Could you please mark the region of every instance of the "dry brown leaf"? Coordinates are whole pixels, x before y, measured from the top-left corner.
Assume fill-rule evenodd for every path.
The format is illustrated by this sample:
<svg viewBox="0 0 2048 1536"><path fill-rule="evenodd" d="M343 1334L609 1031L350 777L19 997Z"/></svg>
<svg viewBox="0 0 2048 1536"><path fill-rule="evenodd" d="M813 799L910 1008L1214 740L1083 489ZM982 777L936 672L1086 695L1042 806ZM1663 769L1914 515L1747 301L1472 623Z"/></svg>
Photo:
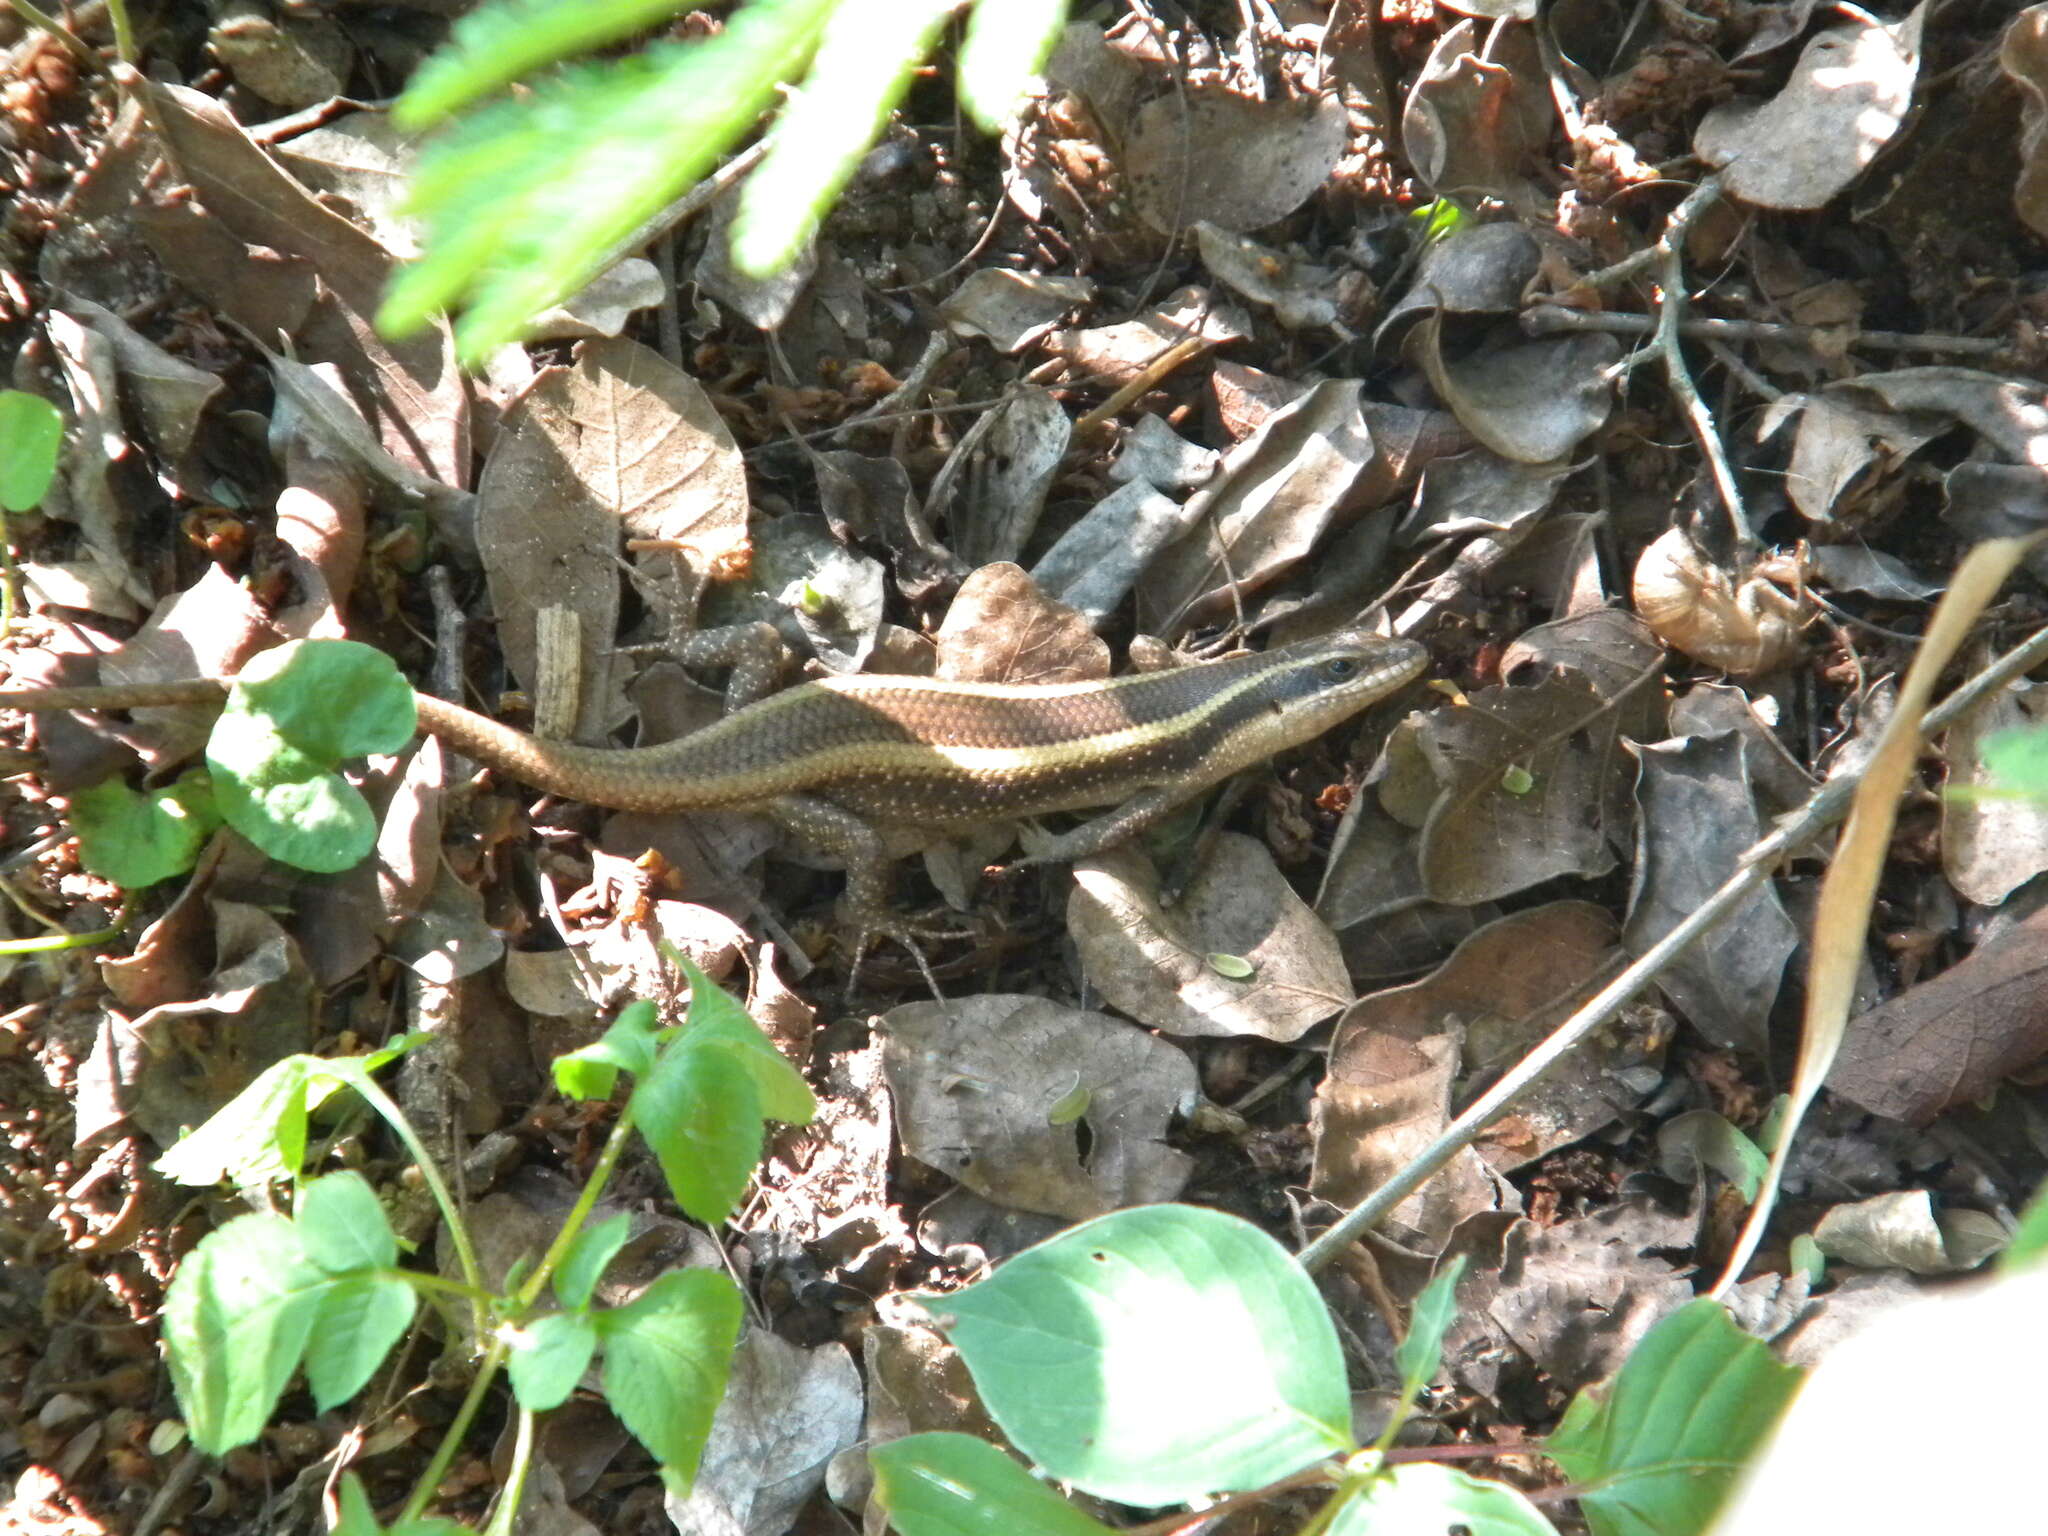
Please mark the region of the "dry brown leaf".
<svg viewBox="0 0 2048 1536"><path fill-rule="evenodd" d="M1202 220L1233 232L1250 232L1287 216L1327 182L1344 149L1347 133L1345 108L1333 95L1298 101L1261 101L1212 87L1162 95L1138 109L1122 158L1136 209L1154 230L1175 235Z"/></svg>
<svg viewBox="0 0 2048 1536"><path fill-rule="evenodd" d="M995 563L972 572L962 584L939 631L937 676L952 680L1007 683L1089 682L1109 677L1110 651L1078 611L1047 598L1030 576L1013 563Z"/></svg>
<svg viewBox="0 0 2048 1536"><path fill-rule="evenodd" d="M1220 835L1181 900L1169 908L1160 905L1158 873L1142 854L1125 847L1076 864L1067 920L1087 978L1111 1005L1148 1026L1183 1036L1255 1035L1278 1042L1292 1041L1351 1002L1352 990L1334 936L1293 891L1262 844L1239 834ZM1212 957L1228 956L1249 965L1249 975L1225 975Z"/></svg>

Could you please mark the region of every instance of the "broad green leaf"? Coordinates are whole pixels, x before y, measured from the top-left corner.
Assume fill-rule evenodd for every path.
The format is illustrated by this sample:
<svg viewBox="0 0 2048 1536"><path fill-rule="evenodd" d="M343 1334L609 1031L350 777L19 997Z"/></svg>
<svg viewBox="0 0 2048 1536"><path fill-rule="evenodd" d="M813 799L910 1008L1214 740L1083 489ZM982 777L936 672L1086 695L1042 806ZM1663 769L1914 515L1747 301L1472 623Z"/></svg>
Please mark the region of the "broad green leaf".
<svg viewBox="0 0 2048 1536"><path fill-rule="evenodd" d="M410 743L418 727L414 692L386 653L363 643L334 639L295 641L258 654L235 676L227 710L257 714L270 721L278 736L307 756L330 765L366 754L399 752Z"/></svg>
<svg viewBox="0 0 2048 1536"><path fill-rule="evenodd" d="M904 1536L1109 1536L1111 1529L1068 1502L998 1448L972 1436L954 1433L921 1433L897 1439L870 1451L877 1495L892 1527Z"/></svg>
<svg viewBox="0 0 2048 1536"><path fill-rule="evenodd" d="M286 743L262 717L229 709L216 720L207 748L207 763L213 775L217 802L227 823L274 859L314 873L336 873L360 863L373 847L377 824L364 797L324 764Z"/></svg>
<svg viewBox="0 0 2048 1536"><path fill-rule="evenodd" d="M508 1378L519 1403L530 1412L543 1412L561 1405L575 1389L589 1365L598 1342L598 1329L590 1317L578 1312L562 1312L540 1317L516 1338L507 1361Z"/></svg>
<svg viewBox="0 0 2048 1536"><path fill-rule="evenodd" d="M782 108L771 131L767 155L743 185L731 233L734 265L757 276L770 276L795 260L875 139L955 7L956 0L837 0L801 89Z"/></svg>
<svg viewBox="0 0 2048 1536"><path fill-rule="evenodd" d="M338 1275L360 1270L390 1267L398 1262L398 1243L382 1207L366 1179L355 1171L344 1171L309 1181L301 1187L295 1217L306 1254L327 1273Z"/></svg>
<svg viewBox="0 0 2048 1536"><path fill-rule="evenodd" d="M738 1001L710 980L685 957L679 962L692 991L684 1039L697 1048L727 1050L754 1077L763 1116L789 1124L808 1124L816 1113L816 1101L802 1076L781 1053L773 1041Z"/></svg>
<svg viewBox="0 0 2048 1536"><path fill-rule="evenodd" d="M592 1315L604 1345L603 1384L611 1409L661 1464L665 1483L678 1494L686 1493L695 1475L715 1410L724 1392L744 1311L741 1295L726 1275L706 1269L665 1273L628 1307Z"/></svg>
<svg viewBox="0 0 2048 1536"><path fill-rule="evenodd" d="M401 1520L386 1529L377 1523L374 1510L357 1474L351 1471L343 1474L339 1490L339 1521L328 1536L474 1536L473 1529L456 1521L440 1517L426 1517L414 1520Z"/></svg>
<svg viewBox="0 0 2048 1536"><path fill-rule="evenodd" d="M208 775L194 769L170 785L140 793L114 778L71 795L69 821L80 842L80 860L88 870L128 890L138 890L192 869L208 838L221 822Z"/></svg>
<svg viewBox="0 0 2048 1536"><path fill-rule="evenodd" d="M454 23L448 43L417 69L390 113L396 126L409 131L433 125L449 113L542 67L631 37L687 8L687 0L610 0L598 6L587 0L504 0L483 5Z"/></svg>
<svg viewBox="0 0 2048 1536"><path fill-rule="evenodd" d="M378 327L396 335L428 325L437 311L466 304L457 328L458 355L473 365L516 336L535 314L584 287L638 229L697 181L748 132L807 63L835 0L754 0L733 13L717 35L692 42L659 44L603 65L570 65L534 82L519 98L499 98L466 115L426 148L416 167L409 209L425 226L425 255L399 275L377 317Z"/></svg>
<svg viewBox="0 0 2048 1536"><path fill-rule="evenodd" d="M412 1324L418 1297L412 1286L392 1272L367 1272L334 1276L319 1298L315 1324L304 1349L307 1384L321 1413L356 1395Z"/></svg>
<svg viewBox="0 0 2048 1536"><path fill-rule="evenodd" d="M1286 1251L1251 1224L1219 1212L1169 1204L1121 1211L1078 1226L1007 1261L990 1279L925 1304L959 1350L989 1411L1016 1447L1049 1475L1103 1497L1145 1506L1183 1503L1206 1493L1258 1488L1328 1455L1350 1450L1350 1397L1336 1332L1313 1282Z"/></svg>
<svg viewBox="0 0 2048 1536"><path fill-rule="evenodd" d="M1717 1302L1702 1297L1662 1320L1639 1342L1610 1384L1580 1392L1544 1450L1580 1488L1581 1509L1596 1536L1684 1536L1707 1529L1743 1464L1777 1421L1802 1380L1799 1370L1779 1363L1763 1343L1737 1329Z"/></svg>
<svg viewBox="0 0 2048 1536"><path fill-rule="evenodd" d="M38 506L55 476L63 435L63 417L56 407L41 397L20 390L0 390L0 508L8 512L26 512Z"/></svg>
<svg viewBox="0 0 2048 1536"><path fill-rule="evenodd" d="M198 1448L217 1455L257 1437L300 1360L330 1280L305 1253L294 1224L282 1215L258 1213L238 1217L202 1239L180 1265L163 1303L163 1332L168 1364L181 1412Z"/></svg>
<svg viewBox="0 0 2048 1536"><path fill-rule="evenodd" d="M370 1081L370 1074L428 1038L423 1032L410 1032L362 1056L330 1059L300 1053L273 1064L210 1118L160 1156L153 1165L157 1171L181 1184L204 1185L230 1180L245 1187L297 1175L303 1161L308 1111L319 1107L339 1086L357 1087Z"/></svg>
<svg viewBox="0 0 2048 1536"><path fill-rule="evenodd" d="M642 1078L652 1069L661 1032L656 1027L657 1013L653 1003L642 999L627 1006L599 1041L557 1057L551 1066L557 1087L566 1095L577 1099L600 1100L610 1097L620 1070Z"/></svg>
<svg viewBox="0 0 2048 1536"><path fill-rule="evenodd" d="M1044 68L1066 18L1066 0L983 0L974 7L955 70L960 99L978 125L991 134L1002 132L1034 77Z"/></svg>
<svg viewBox="0 0 2048 1536"><path fill-rule="evenodd" d="M1328 1536L1420 1536L1461 1531L1466 1536L1557 1536L1556 1529L1520 1492L1503 1484L1481 1480L1455 1469L1431 1463L1409 1463L1390 1467L1342 1504L1328 1527Z"/></svg>
<svg viewBox="0 0 2048 1536"><path fill-rule="evenodd" d="M749 1186L762 1153L765 1129L755 1077L730 1051L701 1048L687 1035L669 1044L650 1073L637 1085L631 1100L636 1125L654 1153L677 1204L693 1219L715 1226L728 1219Z"/></svg>
<svg viewBox="0 0 2048 1536"><path fill-rule="evenodd" d="M1456 1315L1456 1289L1467 1263L1461 1254L1439 1269L1418 1296L1411 1309L1408 1329L1397 1350L1396 1360L1403 1377L1402 1391L1405 1401L1411 1402L1435 1374L1441 1359L1442 1340Z"/></svg>
<svg viewBox="0 0 2048 1536"><path fill-rule="evenodd" d="M552 1277L553 1289L564 1306L574 1309L586 1306L603 1271L630 1238L631 1220L627 1213L621 1212L600 1222L586 1226L577 1235Z"/></svg>

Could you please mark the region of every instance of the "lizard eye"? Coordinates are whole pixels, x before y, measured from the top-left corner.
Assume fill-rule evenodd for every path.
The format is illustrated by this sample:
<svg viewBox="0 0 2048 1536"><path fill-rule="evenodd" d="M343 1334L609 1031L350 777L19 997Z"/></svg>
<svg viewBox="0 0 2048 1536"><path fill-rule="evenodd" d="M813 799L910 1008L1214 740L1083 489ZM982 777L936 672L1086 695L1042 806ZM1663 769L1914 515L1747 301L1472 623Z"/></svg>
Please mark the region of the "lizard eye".
<svg viewBox="0 0 2048 1536"><path fill-rule="evenodd" d="M1330 681L1337 682L1346 681L1358 674L1359 662L1353 657L1335 657L1327 661L1324 666L1324 674Z"/></svg>

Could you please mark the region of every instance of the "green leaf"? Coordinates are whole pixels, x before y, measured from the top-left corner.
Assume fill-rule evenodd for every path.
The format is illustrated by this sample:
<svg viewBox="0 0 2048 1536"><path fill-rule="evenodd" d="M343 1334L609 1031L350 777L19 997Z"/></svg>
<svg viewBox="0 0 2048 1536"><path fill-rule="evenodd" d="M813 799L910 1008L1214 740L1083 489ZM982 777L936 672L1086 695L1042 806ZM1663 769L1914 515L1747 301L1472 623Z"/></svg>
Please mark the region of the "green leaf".
<svg viewBox="0 0 2048 1536"><path fill-rule="evenodd" d="M574 1309L586 1306L603 1271L630 1238L631 1218L622 1212L600 1222L587 1226L579 1232L552 1277L553 1289L564 1306Z"/></svg>
<svg viewBox="0 0 2048 1536"><path fill-rule="evenodd" d="M1042 70L1057 41L1066 16L1066 0L980 0L972 14L958 60L956 76L960 99L979 126L989 133L1002 133L1034 77Z"/></svg>
<svg viewBox="0 0 2048 1536"><path fill-rule="evenodd" d="M375 843L375 818L361 795L332 770L346 756L400 750L417 729L413 694L389 659L371 647L343 640L295 642L258 655L239 675L210 737L206 754L221 812L230 825L276 859L315 873L335 873L358 864Z"/></svg>
<svg viewBox="0 0 2048 1536"><path fill-rule="evenodd" d="M661 1032L656 1027L657 1013L653 1002L642 1000L628 1005L599 1041L557 1057L551 1066L558 1089L569 1097L586 1100L609 1099L621 1069L642 1078L652 1069Z"/></svg>
<svg viewBox="0 0 2048 1536"><path fill-rule="evenodd" d="M1403 1377L1402 1394L1410 1404L1435 1374L1440 1363L1442 1341L1456 1314L1456 1289L1467 1263L1461 1254L1438 1270L1412 1305L1408 1330L1397 1348L1396 1361Z"/></svg>
<svg viewBox="0 0 2048 1536"><path fill-rule="evenodd" d="M787 1124L808 1124L816 1113L816 1101L800 1073L786 1059L768 1035L737 1000L710 981L695 965L683 957L679 962L690 988L690 1007L682 1038L696 1049L718 1049L731 1055L754 1079L764 1116Z"/></svg>
<svg viewBox="0 0 2048 1536"><path fill-rule="evenodd" d="M398 1243L384 1211L368 1181L358 1172L345 1171L307 1181L301 1188L295 1217L306 1253L321 1269L335 1276L366 1269L386 1268L398 1263Z"/></svg>
<svg viewBox="0 0 2048 1536"><path fill-rule="evenodd" d="M1659 1128L1657 1139L1660 1162L1666 1175L1677 1182L1690 1183L1701 1166L1714 1171L1741 1191L1746 1200L1754 1201L1769 1163L1768 1154L1731 1122L1714 1111L1698 1110L1678 1115Z"/></svg>
<svg viewBox="0 0 2048 1536"><path fill-rule="evenodd" d="M56 471L63 435L63 417L54 405L36 395L10 389L0 391L0 508L8 512L25 512L36 507L46 493Z"/></svg>
<svg viewBox="0 0 2048 1536"><path fill-rule="evenodd" d="M1066 1501L998 1448L971 1436L954 1433L920 1433L897 1439L869 1452L875 1475L875 1491L895 1530L906 1536L1110 1536L1111 1529Z"/></svg>
<svg viewBox="0 0 2048 1536"><path fill-rule="evenodd" d="M1339 1507L1328 1527L1328 1536L1403 1536L1460 1531L1466 1536L1557 1536L1556 1529L1520 1492L1503 1484L1483 1481L1458 1470L1430 1463L1408 1463L1385 1469Z"/></svg>
<svg viewBox="0 0 2048 1536"><path fill-rule="evenodd" d="M687 0L612 0L597 6L586 0L519 0L515 3L484 4L454 24L447 44L417 69L390 113L395 126L407 131L428 127L459 107L506 86L531 71L628 38L686 9Z"/></svg>
<svg viewBox="0 0 2048 1536"><path fill-rule="evenodd" d="M195 1445L217 1455L258 1436L301 1358L330 1280L305 1253L295 1224L280 1215L258 1213L238 1217L202 1239L180 1265L163 1303L163 1335L172 1383Z"/></svg>
<svg viewBox="0 0 2048 1536"><path fill-rule="evenodd" d="M804 85L777 116L765 158L744 183L732 231L732 260L741 270L765 278L795 260L881 130L953 10L956 0L838 0L826 25Z"/></svg>
<svg viewBox="0 0 2048 1536"><path fill-rule="evenodd" d="M1081 1225L1009 1260L990 1279L925 1304L959 1349L986 1406L1015 1446L1052 1477L1104 1497L1146 1507L1186 1502L1205 1493L1258 1488L1326 1456L1351 1449L1349 1392L1338 1338L1314 1284L1288 1253L1254 1225L1216 1211L1169 1205L1123 1210Z"/></svg>
<svg viewBox="0 0 2048 1536"><path fill-rule="evenodd" d="M412 1032L360 1057L327 1059L307 1054L293 1055L273 1064L204 1123L164 1152L153 1165L157 1171L183 1185L210 1185L227 1179L246 1187L297 1175L303 1161L308 1113L338 1087L368 1083L370 1074L427 1038L423 1032Z"/></svg>
<svg viewBox="0 0 2048 1536"><path fill-rule="evenodd" d="M1610 1384L1580 1392L1544 1450L1581 1489L1580 1505L1595 1536L1684 1536L1707 1529L1747 1458L1773 1427L1800 1384L1802 1373L1777 1361L1764 1344L1734 1327L1717 1301L1702 1297L1662 1320L1639 1342Z"/></svg>
<svg viewBox="0 0 2048 1536"><path fill-rule="evenodd" d="M744 1310L739 1291L725 1274L707 1270L666 1272L629 1306L593 1315L604 1345L603 1383L608 1402L623 1423L661 1463L665 1483L680 1496L688 1491L725 1386Z"/></svg>
<svg viewBox="0 0 2048 1536"><path fill-rule="evenodd" d="M537 81L518 99L498 99L465 116L426 148L416 168L409 211L425 225L425 256L399 275L377 317L379 328L394 334L420 329L439 311L463 300L469 307L457 326L458 353L473 365L519 334L531 317L586 285L636 231L700 178L745 135L807 63L834 0L754 0L730 16L718 35L691 42L659 44L609 64L570 66Z"/></svg>
<svg viewBox="0 0 2048 1536"><path fill-rule="evenodd" d="M710 1226L728 1220L751 1182L762 1151L765 1129L755 1078L730 1052L694 1048L686 1037L670 1044L631 1098L635 1122L655 1155L675 1200L687 1215Z"/></svg>
<svg viewBox="0 0 2048 1536"><path fill-rule="evenodd" d="M69 821L80 842L80 860L88 870L128 890L139 890L191 869L221 819L207 773L192 769L170 785L140 793L114 778L71 795Z"/></svg>
<svg viewBox="0 0 2048 1536"><path fill-rule="evenodd" d="M403 751L418 730L414 692L392 660L377 648L354 641L328 639L292 642L258 654L235 676L227 710L267 718L278 737L310 758L330 766L356 756Z"/></svg>
<svg viewBox="0 0 2048 1536"><path fill-rule="evenodd" d="M411 1520L401 1520L387 1529L378 1525L373 1508L357 1474L351 1471L343 1474L339 1490L339 1520L329 1536L475 1536L471 1528L452 1520L440 1517L427 1517Z"/></svg>
<svg viewBox="0 0 2048 1536"><path fill-rule="evenodd" d="M315 1323L305 1348L306 1377L318 1410L322 1412L356 1395L410 1326L418 1303L413 1287L394 1273L387 1271L334 1276L319 1298Z"/></svg>
<svg viewBox="0 0 2048 1536"><path fill-rule="evenodd" d="M1995 782L1993 793L2048 798L2048 731L2035 726L2020 726L1993 732L1983 740L1980 750L1987 777Z"/></svg>
<svg viewBox="0 0 2048 1536"><path fill-rule="evenodd" d="M539 1318L516 1337L507 1362L508 1377L518 1402L530 1412L543 1412L560 1405L572 1394L590 1363L599 1338L597 1326L587 1314L564 1311Z"/></svg>

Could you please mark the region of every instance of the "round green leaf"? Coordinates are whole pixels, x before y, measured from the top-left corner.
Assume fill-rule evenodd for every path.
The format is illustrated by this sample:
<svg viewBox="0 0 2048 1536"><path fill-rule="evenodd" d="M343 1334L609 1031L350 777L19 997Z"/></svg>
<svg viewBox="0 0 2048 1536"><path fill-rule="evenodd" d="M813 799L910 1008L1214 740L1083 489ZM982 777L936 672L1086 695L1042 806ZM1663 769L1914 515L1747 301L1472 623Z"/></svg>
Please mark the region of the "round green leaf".
<svg viewBox="0 0 2048 1536"><path fill-rule="evenodd" d="M587 1369L597 1346L598 1332L588 1314L565 1312L540 1317L515 1340L507 1362L508 1379L520 1404L531 1412L544 1412L566 1402Z"/></svg>
<svg viewBox="0 0 2048 1536"><path fill-rule="evenodd" d="M344 640L309 640L286 644L256 656L236 677L226 712L265 716L280 739L326 768L360 754L398 752L410 742L418 727L413 691L387 655L371 646Z"/></svg>
<svg viewBox="0 0 2048 1536"><path fill-rule="evenodd" d="M318 873L333 873L352 867L367 855L375 841L375 818L361 795L328 768L280 739L264 718L228 709L217 719L206 750L218 805L227 823L270 855L296 867Z"/></svg>
<svg viewBox="0 0 2048 1536"><path fill-rule="evenodd" d="M967 1434L930 1432L905 1436L871 1450L876 1492L893 1528L903 1536L1053 1536L1113 1536L1110 1529L1061 1497L997 1447Z"/></svg>
<svg viewBox="0 0 2048 1536"><path fill-rule="evenodd" d="M988 1280L928 1304L960 1352L989 1411L1016 1446L1051 1476L1100 1496L1145 1506L1182 1503L1206 1493L1258 1488L1324 1457L1351 1449L1349 1389L1336 1333L1313 1282L1288 1253L1255 1226L1220 1212L1168 1204L1122 1211L1083 1224L1010 1260Z"/></svg>
<svg viewBox="0 0 2048 1536"><path fill-rule="evenodd" d="M41 397L17 390L0 390L0 507L9 512L25 512L39 505L55 474L63 433L63 418L56 408Z"/></svg>
<svg viewBox="0 0 2048 1536"><path fill-rule="evenodd" d="M194 770L167 787L139 793L115 778L72 795L69 818L80 843L80 860L87 869L129 890L138 890L189 870L220 820L206 773Z"/></svg>
<svg viewBox="0 0 2048 1536"><path fill-rule="evenodd" d="M1480 1480L1456 1469L1428 1463L1412 1463L1389 1468L1341 1506L1328 1526L1328 1536L1387 1536L1399 1532L1463 1532L1470 1536L1557 1536L1556 1529L1521 1493L1504 1484Z"/></svg>

